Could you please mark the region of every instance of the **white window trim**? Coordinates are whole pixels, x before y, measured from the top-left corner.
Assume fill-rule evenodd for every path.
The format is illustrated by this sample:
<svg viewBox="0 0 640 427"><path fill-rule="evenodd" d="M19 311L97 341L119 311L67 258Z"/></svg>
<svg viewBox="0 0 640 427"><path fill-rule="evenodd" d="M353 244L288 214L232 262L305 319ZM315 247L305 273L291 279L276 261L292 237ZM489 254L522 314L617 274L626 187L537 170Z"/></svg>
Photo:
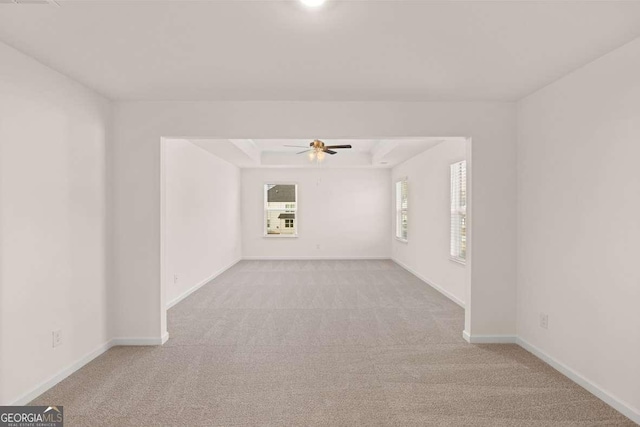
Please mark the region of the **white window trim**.
<svg viewBox="0 0 640 427"><path fill-rule="evenodd" d="M450 214L450 221L452 220L454 215L464 214L465 221L468 225L468 216L467 212L468 198L468 190L466 194L467 200L464 209L460 208L454 208L452 199L450 203L451 207ZM449 254L449 258L451 261L461 265L466 265L466 258L459 257L451 254L452 248L450 246ZM455 162L450 165L450 168L452 168L460 163L465 162L465 177L466 175L466 160L461 161ZM453 189L453 181L449 184L451 185L450 198L452 197ZM452 230L450 228L450 242L453 237L451 234ZM468 238L467 243L468 245ZM468 246L467 251L468 253ZM465 185L466 188L466 182Z"/></svg>
<svg viewBox="0 0 640 427"><path fill-rule="evenodd" d="M466 260L461 258L452 256L450 254L449 259L449 260L455 263L465 266L466 264Z"/></svg>
<svg viewBox="0 0 640 427"><path fill-rule="evenodd" d="M394 193L395 215L395 229L394 236L396 240L402 243L408 243L408 230L409 228L407 220L407 238L403 238L397 234L399 230L398 226L401 217L401 213L404 212L407 214L407 219L409 216L409 203L407 203L407 208L398 207L397 202L397 196L398 198L397 189L397 185L403 182L407 182L407 194L408 192L408 177L405 176L400 178L394 182L394 186L393 189ZM407 195L407 202L408 200L408 193Z"/></svg>
<svg viewBox="0 0 640 427"><path fill-rule="evenodd" d="M262 214L263 224L263 238L274 239L283 238L287 239L298 238L299 230L299 226L298 207L299 203L298 194L298 182L289 182L269 181L267 182L263 182L263 210ZM295 208L290 208L286 209L287 213L295 213L295 234L268 234L267 227L267 210L283 210L278 208L273 208L269 209L267 206L267 185L295 185Z"/></svg>

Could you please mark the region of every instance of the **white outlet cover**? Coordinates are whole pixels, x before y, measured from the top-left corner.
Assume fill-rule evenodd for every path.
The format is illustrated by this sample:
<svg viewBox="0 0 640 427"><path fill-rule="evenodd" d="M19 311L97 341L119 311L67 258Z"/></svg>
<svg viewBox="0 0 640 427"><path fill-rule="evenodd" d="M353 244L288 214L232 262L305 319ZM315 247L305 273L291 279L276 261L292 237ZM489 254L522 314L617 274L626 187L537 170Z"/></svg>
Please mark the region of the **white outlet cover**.
<svg viewBox="0 0 640 427"><path fill-rule="evenodd" d="M61 345L62 341L62 331L60 330L55 330L53 331L52 331L53 347L57 347L57 346Z"/></svg>
<svg viewBox="0 0 640 427"><path fill-rule="evenodd" d="M541 313L540 316L540 326L541 328L548 329L548 315L544 313Z"/></svg>

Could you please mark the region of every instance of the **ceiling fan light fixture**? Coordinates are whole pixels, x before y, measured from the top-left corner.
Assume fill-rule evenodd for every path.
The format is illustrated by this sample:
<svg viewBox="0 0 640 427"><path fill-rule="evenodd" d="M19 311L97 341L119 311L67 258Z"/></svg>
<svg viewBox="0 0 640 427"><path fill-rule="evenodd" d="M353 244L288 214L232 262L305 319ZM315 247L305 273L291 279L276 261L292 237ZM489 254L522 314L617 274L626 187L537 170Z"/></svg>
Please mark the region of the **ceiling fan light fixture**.
<svg viewBox="0 0 640 427"><path fill-rule="evenodd" d="M353 147L349 144L335 145L327 145L321 140L316 139L309 143L309 148L305 150L301 151L295 154L308 154L310 161L318 163L326 158L326 154L335 155L338 153L337 149L349 149ZM289 145L285 144L284 147L301 148L305 148L304 146L294 145Z"/></svg>

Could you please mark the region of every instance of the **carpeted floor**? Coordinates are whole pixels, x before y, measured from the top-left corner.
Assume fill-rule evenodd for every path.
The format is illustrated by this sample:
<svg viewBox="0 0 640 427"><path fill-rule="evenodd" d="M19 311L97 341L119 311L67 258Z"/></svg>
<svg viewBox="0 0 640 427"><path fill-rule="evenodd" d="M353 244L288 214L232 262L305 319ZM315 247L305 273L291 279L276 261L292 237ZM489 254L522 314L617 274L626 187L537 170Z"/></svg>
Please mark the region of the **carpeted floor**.
<svg viewBox="0 0 640 427"><path fill-rule="evenodd" d="M462 340L463 310L424 283L390 261L243 261L168 311L170 339L163 347L115 347L31 403L64 405L66 426L135 426L206 425L242 426L321 425L450 426L635 425L629 420L527 352L515 345L470 345Z"/></svg>

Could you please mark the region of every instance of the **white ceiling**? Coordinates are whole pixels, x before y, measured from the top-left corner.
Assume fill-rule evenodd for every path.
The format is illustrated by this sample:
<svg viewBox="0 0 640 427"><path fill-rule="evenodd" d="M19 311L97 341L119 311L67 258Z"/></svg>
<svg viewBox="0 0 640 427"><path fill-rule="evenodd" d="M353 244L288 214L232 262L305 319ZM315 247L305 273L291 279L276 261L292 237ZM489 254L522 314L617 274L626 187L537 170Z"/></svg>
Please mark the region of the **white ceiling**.
<svg viewBox="0 0 640 427"><path fill-rule="evenodd" d="M299 152L308 149L310 144L313 139L254 139L253 142L260 151L265 152L273 152L286 153ZM360 153L370 153L372 149L382 140L364 139L321 139L327 145L352 145L351 153L355 152ZM301 148L288 147L290 144Z"/></svg>
<svg viewBox="0 0 640 427"><path fill-rule="evenodd" d="M493 1L364 1L332 0L319 9L306 9L296 1L83 1L57 0L61 7L45 5L0 5L0 40L114 99L164 100L516 100L640 35L640 1Z"/></svg>
<svg viewBox="0 0 640 427"><path fill-rule="evenodd" d="M239 140L217 139L190 139L190 141L213 154L241 168L274 167L318 167L317 163L310 160L306 154L296 154L307 149L312 139L243 139ZM326 145L352 145L352 149L340 149L336 155L327 155L319 166L329 168L343 168L364 167L389 168L401 163L441 143L460 138L398 138L394 139L323 139ZM301 147L286 147L292 145Z"/></svg>

